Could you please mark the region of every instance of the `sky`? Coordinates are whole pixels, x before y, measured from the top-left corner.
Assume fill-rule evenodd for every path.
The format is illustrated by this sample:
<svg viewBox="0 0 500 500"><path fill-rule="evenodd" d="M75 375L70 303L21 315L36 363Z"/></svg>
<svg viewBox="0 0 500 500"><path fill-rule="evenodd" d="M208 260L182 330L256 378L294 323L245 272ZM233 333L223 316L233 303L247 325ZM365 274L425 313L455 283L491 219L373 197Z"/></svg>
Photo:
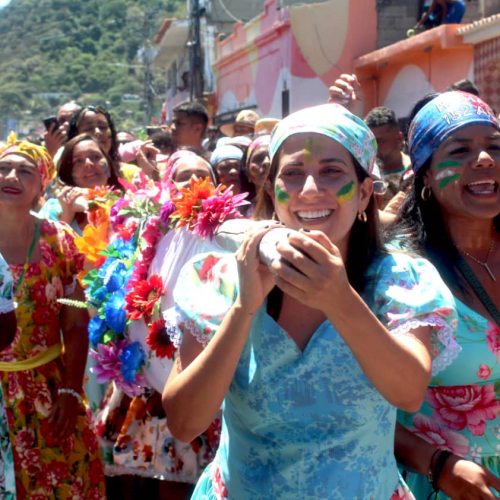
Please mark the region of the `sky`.
<svg viewBox="0 0 500 500"><path fill-rule="evenodd" d="M10 3L10 0L0 0L0 8L1 8Z"/></svg>

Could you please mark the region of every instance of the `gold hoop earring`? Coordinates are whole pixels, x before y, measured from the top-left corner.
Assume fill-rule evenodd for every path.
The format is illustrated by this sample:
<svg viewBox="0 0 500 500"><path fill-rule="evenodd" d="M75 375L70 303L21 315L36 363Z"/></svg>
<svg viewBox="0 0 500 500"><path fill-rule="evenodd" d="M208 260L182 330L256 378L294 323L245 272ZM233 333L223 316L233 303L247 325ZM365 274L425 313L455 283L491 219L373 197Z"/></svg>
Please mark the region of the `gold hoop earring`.
<svg viewBox="0 0 500 500"><path fill-rule="evenodd" d="M426 202L427 201L431 198L432 193L431 189L426 186L424 186L421 192L421 196L422 200Z"/></svg>
<svg viewBox="0 0 500 500"><path fill-rule="evenodd" d="M365 211L358 213L357 217L360 222L365 223L367 222L368 218Z"/></svg>
<svg viewBox="0 0 500 500"><path fill-rule="evenodd" d="M277 215L275 211L273 211L271 220L276 221L278 220Z"/></svg>

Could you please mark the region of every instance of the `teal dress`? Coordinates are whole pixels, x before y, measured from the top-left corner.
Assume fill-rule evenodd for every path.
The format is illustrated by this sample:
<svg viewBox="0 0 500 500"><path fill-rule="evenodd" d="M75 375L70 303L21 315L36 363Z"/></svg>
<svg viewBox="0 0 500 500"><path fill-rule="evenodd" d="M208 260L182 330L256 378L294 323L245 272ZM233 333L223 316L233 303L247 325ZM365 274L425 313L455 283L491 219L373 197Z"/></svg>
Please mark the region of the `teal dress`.
<svg viewBox="0 0 500 500"><path fill-rule="evenodd" d="M482 465L500 478L500 364L500 331L497 325L489 321L455 298L458 320L457 335L447 341L448 354L442 362L433 364L433 376L421 409L415 413L398 412L398 420L418 436L441 449L446 450ZM409 474L408 481L417 500L426 500L431 490L427 478L417 474ZM450 498L440 492L437 498L441 500Z"/></svg>
<svg viewBox="0 0 500 500"><path fill-rule="evenodd" d="M413 499L398 473L393 452L396 411L373 386L360 367L351 351L330 322L324 321L302 352L290 336L267 314L265 303L256 314L223 406L223 421L220 447L215 460L206 470L198 483L192 499L201 500L313 499L366 500ZM433 266L423 259L414 259L400 254L387 256L373 264L367 277L369 284L365 298L379 319L396 335L405 334L409 329L424 324L432 326L433 340L437 352L444 352L438 336L443 329L451 336L456 317L451 304L452 297ZM238 291L237 265L233 256L211 254L196 258L184 267L173 293L176 307L165 313L167 328L176 344L180 344L183 335L194 335L203 346L207 345L236 298Z"/></svg>
<svg viewBox="0 0 500 500"><path fill-rule="evenodd" d="M9 434L9 429L2 390L0 386L0 498L6 500L14 500L16 496L15 476L13 460L13 454ZM10 313L15 310L13 295L13 281L11 273L7 263L0 253L0 323L2 314Z"/></svg>

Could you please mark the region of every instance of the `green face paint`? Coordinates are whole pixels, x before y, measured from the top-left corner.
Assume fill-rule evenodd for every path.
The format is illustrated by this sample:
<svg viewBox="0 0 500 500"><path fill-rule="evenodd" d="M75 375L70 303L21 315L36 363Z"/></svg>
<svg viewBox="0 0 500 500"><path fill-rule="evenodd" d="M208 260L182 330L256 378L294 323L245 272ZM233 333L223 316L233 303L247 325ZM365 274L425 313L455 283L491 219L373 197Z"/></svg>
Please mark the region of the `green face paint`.
<svg viewBox="0 0 500 500"><path fill-rule="evenodd" d="M275 185L275 198L278 203L282 205L287 205L290 198L290 195L284 191L276 184Z"/></svg>
<svg viewBox="0 0 500 500"><path fill-rule="evenodd" d="M307 138L306 140L304 154L304 159L306 164L310 164L312 156L312 152L313 140L312 138Z"/></svg>
<svg viewBox="0 0 500 500"><path fill-rule="evenodd" d="M461 167L462 165L462 163L457 161L451 160L437 164L435 168L437 169L441 169L457 167Z"/></svg>
<svg viewBox="0 0 500 500"><path fill-rule="evenodd" d="M336 196L337 197L340 204L341 204L345 203L349 201L354 197L355 191L355 185L354 181L351 181L340 189L337 193Z"/></svg>
<svg viewBox="0 0 500 500"><path fill-rule="evenodd" d="M441 190L451 183L457 181L461 178L461 174L456 174L445 178L440 181L439 186Z"/></svg>

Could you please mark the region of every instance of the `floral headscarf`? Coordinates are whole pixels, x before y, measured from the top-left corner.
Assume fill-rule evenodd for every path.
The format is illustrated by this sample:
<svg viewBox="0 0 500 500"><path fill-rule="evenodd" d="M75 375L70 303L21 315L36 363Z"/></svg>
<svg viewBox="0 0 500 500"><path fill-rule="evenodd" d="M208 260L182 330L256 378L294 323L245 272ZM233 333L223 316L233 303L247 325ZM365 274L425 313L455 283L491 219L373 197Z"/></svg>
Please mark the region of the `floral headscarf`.
<svg viewBox="0 0 500 500"><path fill-rule="evenodd" d="M54 177L56 172L51 156L45 148L31 143L30 142L17 140L15 133L11 132L7 140L7 145L1 148L0 149L0 159L12 154L16 154L24 156L34 162L39 173L42 185L42 190L45 191L51 181Z"/></svg>
<svg viewBox="0 0 500 500"><path fill-rule="evenodd" d="M476 124L484 124L493 125L496 129L500 128L494 113L488 105L475 95L459 91L454 91L441 94L425 105L417 114L411 123L408 135L409 150L413 169L416 173L431 156L439 146L450 134L467 125Z"/></svg>
<svg viewBox="0 0 500 500"><path fill-rule="evenodd" d="M356 159L364 170L371 174L375 161L377 146L374 135L362 120L340 105L336 104L326 104L304 109L296 112L283 119L274 129L271 138L269 149L271 162L282 145L289 138L295 134L310 133L315 133L332 138L348 150Z"/></svg>
<svg viewBox="0 0 500 500"><path fill-rule="evenodd" d="M262 146L269 146L270 142L271 135L269 134L265 134L267 135L262 135L257 137L250 145L247 150L246 159L247 166L248 164L254 151L259 147Z"/></svg>

